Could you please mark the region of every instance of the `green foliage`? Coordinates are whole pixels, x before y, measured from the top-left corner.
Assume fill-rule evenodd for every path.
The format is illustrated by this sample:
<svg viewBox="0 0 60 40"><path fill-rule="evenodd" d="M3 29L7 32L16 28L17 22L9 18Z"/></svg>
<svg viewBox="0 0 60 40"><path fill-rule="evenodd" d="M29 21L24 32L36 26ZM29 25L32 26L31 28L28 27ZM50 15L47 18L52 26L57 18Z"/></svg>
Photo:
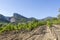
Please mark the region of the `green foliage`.
<svg viewBox="0 0 60 40"><path fill-rule="evenodd" d="M49 19L48 21L38 21L38 20L34 20L35 21L27 22L27 23L18 23L18 24L12 24L12 23L9 23L9 24L0 24L0 25L3 25L0 27L0 33L5 32L5 31L12 31L12 30L26 30L26 31L30 31L40 26L42 26L47 24L48 27L52 27L52 24L60 24L60 20L55 18L55 19L52 20L50 21ZM56 19L56 20L55 19Z"/></svg>
<svg viewBox="0 0 60 40"><path fill-rule="evenodd" d="M3 31L7 31L18 30L25 30L30 31L39 26L45 25L46 23L42 21L34 20L34 21L26 23L22 23L14 24L10 23L2 26L0 28L0 33L5 32Z"/></svg>
<svg viewBox="0 0 60 40"><path fill-rule="evenodd" d="M52 22L51 21L47 21L47 25L48 27L52 27Z"/></svg>
<svg viewBox="0 0 60 40"><path fill-rule="evenodd" d="M60 24L60 20L55 20L54 19L53 24Z"/></svg>
<svg viewBox="0 0 60 40"><path fill-rule="evenodd" d="M38 24L38 26L46 25L46 21L39 21Z"/></svg>

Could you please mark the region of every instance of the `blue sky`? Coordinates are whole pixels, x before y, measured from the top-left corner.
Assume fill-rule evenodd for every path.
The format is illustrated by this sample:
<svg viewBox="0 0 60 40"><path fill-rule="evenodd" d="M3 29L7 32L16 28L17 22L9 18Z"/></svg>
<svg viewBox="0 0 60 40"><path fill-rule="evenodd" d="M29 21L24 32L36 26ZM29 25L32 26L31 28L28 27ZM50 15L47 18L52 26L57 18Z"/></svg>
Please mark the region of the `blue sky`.
<svg viewBox="0 0 60 40"><path fill-rule="evenodd" d="M48 16L56 17L59 13L58 10L60 7L60 0L0 0L0 14L2 14L6 16L12 16L14 12L15 13L18 13L24 16L29 18L30 17L34 17L40 19L44 18Z"/></svg>

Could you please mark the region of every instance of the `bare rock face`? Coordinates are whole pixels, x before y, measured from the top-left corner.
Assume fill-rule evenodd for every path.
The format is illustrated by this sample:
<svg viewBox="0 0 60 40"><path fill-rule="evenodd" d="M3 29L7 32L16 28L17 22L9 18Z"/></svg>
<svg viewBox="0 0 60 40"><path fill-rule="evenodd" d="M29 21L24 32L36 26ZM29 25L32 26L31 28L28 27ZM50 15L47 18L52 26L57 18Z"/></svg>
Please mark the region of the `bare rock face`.
<svg viewBox="0 0 60 40"><path fill-rule="evenodd" d="M43 26L39 27L29 32L23 32L25 33L20 32L16 33L18 32L14 33L16 32L7 33L9 34L4 34L0 35L0 40L58 40L56 35L54 31L53 29L52 31L52 27L50 30L50 28L46 26Z"/></svg>
<svg viewBox="0 0 60 40"><path fill-rule="evenodd" d="M50 29L53 30L54 33L56 34L57 40L60 40L60 25L55 25Z"/></svg>

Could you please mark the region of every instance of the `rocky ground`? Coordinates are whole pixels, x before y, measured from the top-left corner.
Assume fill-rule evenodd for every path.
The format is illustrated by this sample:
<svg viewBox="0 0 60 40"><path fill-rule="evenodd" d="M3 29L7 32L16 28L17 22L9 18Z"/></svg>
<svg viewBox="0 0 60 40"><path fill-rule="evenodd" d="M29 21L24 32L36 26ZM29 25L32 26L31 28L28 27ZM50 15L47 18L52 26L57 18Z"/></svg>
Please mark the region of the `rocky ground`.
<svg viewBox="0 0 60 40"><path fill-rule="evenodd" d="M50 28L46 26L42 26L35 29L29 32L18 32L14 31L5 33L0 35L0 40L60 40L60 25L54 25L54 26Z"/></svg>

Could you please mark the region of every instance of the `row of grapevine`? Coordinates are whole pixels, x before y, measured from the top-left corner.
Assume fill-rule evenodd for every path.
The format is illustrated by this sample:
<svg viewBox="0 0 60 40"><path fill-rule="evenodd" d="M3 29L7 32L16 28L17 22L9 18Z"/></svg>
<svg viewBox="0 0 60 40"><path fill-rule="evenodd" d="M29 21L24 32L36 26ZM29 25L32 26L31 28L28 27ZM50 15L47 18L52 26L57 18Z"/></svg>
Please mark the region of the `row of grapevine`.
<svg viewBox="0 0 60 40"><path fill-rule="evenodd" d="M5 25L2 25L0 28L0 33L6 31L19 30L25 30L29 31L32 30L37 27L40 26L44 25L44 23L39 21L31 21L33 22L23 23L18 23L17 25L15 24L10 23Z"/></svg>

